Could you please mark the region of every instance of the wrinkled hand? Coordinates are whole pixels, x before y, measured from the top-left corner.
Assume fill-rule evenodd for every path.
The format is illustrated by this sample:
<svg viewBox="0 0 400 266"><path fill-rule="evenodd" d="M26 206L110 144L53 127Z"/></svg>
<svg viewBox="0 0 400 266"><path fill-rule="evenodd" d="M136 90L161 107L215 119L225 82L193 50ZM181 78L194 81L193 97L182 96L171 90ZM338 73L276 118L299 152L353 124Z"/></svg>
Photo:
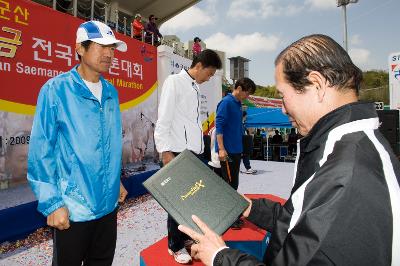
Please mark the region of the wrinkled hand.
<svg viewBox="0 0 400 266"><path fill-rule="evenodd" d="M178 229L193 239L196 243L191 246L191 255L194 259L201 260L205 265L210 266L213 264L212 257L217 250L222 247L227 247L221 236L218 235L213 231L202 221L196 216L192 215L193 220L199 227L204 234L197 233L197 232L183 225L179 225Z"/></svg>
<svg viewBox="0 0 400 266"><path fill-rule="evenodd" d="M120 190L118 202L122 203L125 199L128 194L128 193L124 186L123 185L121 181L120 183Z"/></svg>
<svg viewBox="0 0 400 266"><path fill-rule="evenodd" d="M69 228L70 227L69 218L69 213L67 208L66 207L62 207L57 209L49 215L47 217L47 225L54 227L60 230L64 230Z"/></svg>
<svg viewBox="0 0 400 266"><path fill-rule="evenodd" d="M162 155L162 161L164 166L169 163L169 162L175 158L174 154L171 152L163 152Z"/></svg>
<svg viewBox="0 0 400 266"><path fill-rule="evenodd" d="M249 215L251 210L252 205L252 201L244 195L242 193L242 197L243 196L245 200L249 202L249 205L242 214L246 219Z"/></svg>

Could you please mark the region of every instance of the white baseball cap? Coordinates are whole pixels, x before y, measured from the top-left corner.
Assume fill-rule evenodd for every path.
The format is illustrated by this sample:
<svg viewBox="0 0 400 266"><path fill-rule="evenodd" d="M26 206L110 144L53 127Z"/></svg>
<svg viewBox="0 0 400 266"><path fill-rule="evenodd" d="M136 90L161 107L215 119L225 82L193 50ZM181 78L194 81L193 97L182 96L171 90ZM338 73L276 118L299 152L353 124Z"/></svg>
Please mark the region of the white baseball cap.
<svg viewBox="0 0 400 266"><path fill-rule="evenodd" d="M82 23L77 30L76 43L80 43L89 40L99 44L104 45L116 44L116 49L122 52L127 52L127 44L123 41L117 40L113 32L110 27L103 23L98 21L87 21L89 22Z"/></svg>

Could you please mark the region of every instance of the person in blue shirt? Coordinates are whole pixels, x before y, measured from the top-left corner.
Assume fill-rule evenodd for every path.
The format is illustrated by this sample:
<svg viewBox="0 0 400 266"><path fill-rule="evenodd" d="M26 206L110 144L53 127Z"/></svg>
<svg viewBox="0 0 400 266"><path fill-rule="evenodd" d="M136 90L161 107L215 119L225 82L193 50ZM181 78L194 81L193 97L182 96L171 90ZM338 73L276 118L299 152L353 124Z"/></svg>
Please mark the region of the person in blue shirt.
<svg viewBox="0 0 400 266"><path fill-rule="evenodd" d="M239 183L239 174L241 158L241 155L243 151L242 140L243 135L242 112L242 101L255 91L256 85L250 78L240 78L235 84L233 91L222 99L217 106L216 119L216 127L217 149L221 166L221 172L224 180L230 184L233 189L237 190ZM233 228L240 229L240 221L238 220L233 226Z"/></svg>
<svg viewBox="0 0 400 266"><path fill-rule="evenodd" d="M125 42L117 40L109 27L101 22L89 21L80 25L77 31L76 50L81 63L69 71L51 79L41 88L38 98L30 140L28 156L28 180L38 201L38 211L47 217L47 224L53 228L53 265L78 266L83 265L111 265L114 257L117 233L117 204L125 199L127 192L120 181L122 150L122 130L120 109L117 90L100 75L107 72L112 63L115 49L125 52L128 48Z"/></svg>

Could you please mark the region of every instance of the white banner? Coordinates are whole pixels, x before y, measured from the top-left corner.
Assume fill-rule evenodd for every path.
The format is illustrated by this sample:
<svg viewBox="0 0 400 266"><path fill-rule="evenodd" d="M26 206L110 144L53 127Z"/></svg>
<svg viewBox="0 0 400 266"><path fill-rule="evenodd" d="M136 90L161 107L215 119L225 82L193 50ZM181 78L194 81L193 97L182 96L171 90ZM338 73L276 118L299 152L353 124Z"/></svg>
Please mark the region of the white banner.
<svg viewBox="0 0 400 266"><path fill-rule="evenodd" d="M203 131L208 134L208 130L213 127L215 120L215 114L217 105L222 97L222 70L218 70L214 76L207 82L200 85L200 111L200 117L203 124ZM158 47L158 65L157 63L158 71L158 85L160 89L158 91L158 101L161 94L161 90L164 80L171 74L178 74L183 68L189 70L192 60L185 58L173 53L173 48L162 45Z"/></svg>
<svg viewBox="0 0 400 266"><path fill-rule="evenodd" d="M389 82L390 102L390 109L393 109L400 110L400 52L396 52L398 53L394 53L390 54L389 59Z"/></svg>

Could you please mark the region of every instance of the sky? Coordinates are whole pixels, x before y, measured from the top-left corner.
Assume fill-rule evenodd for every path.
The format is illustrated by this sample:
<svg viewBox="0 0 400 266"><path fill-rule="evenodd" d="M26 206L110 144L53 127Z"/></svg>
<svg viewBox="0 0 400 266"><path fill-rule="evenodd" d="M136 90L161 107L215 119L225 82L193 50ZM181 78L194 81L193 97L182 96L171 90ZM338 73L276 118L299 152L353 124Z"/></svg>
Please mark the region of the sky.
<svg viewBox="0 0 400 266"><path fill-rule="evenodd" d="M241 56L250 59L249 66L249 77L261 86L274 85L274 61L279 52L298 39L309 34L320 33L330 36L343 46L343 28L344 23L342 7L337 7L336 0L203 0L167 21L160 26L160 30L163 35L177 35L184 43L198 36L205 42L208 48L225 51L226 57ZM390 53L400 52L400 33L399 29L400 19L400 0L360 0L356 3L347 5L348 51L354 63L364 71L371 70L383 70L388 71L388 58ZM229 78L229 63L227 59L227 79L232 82Z"/></svg>

